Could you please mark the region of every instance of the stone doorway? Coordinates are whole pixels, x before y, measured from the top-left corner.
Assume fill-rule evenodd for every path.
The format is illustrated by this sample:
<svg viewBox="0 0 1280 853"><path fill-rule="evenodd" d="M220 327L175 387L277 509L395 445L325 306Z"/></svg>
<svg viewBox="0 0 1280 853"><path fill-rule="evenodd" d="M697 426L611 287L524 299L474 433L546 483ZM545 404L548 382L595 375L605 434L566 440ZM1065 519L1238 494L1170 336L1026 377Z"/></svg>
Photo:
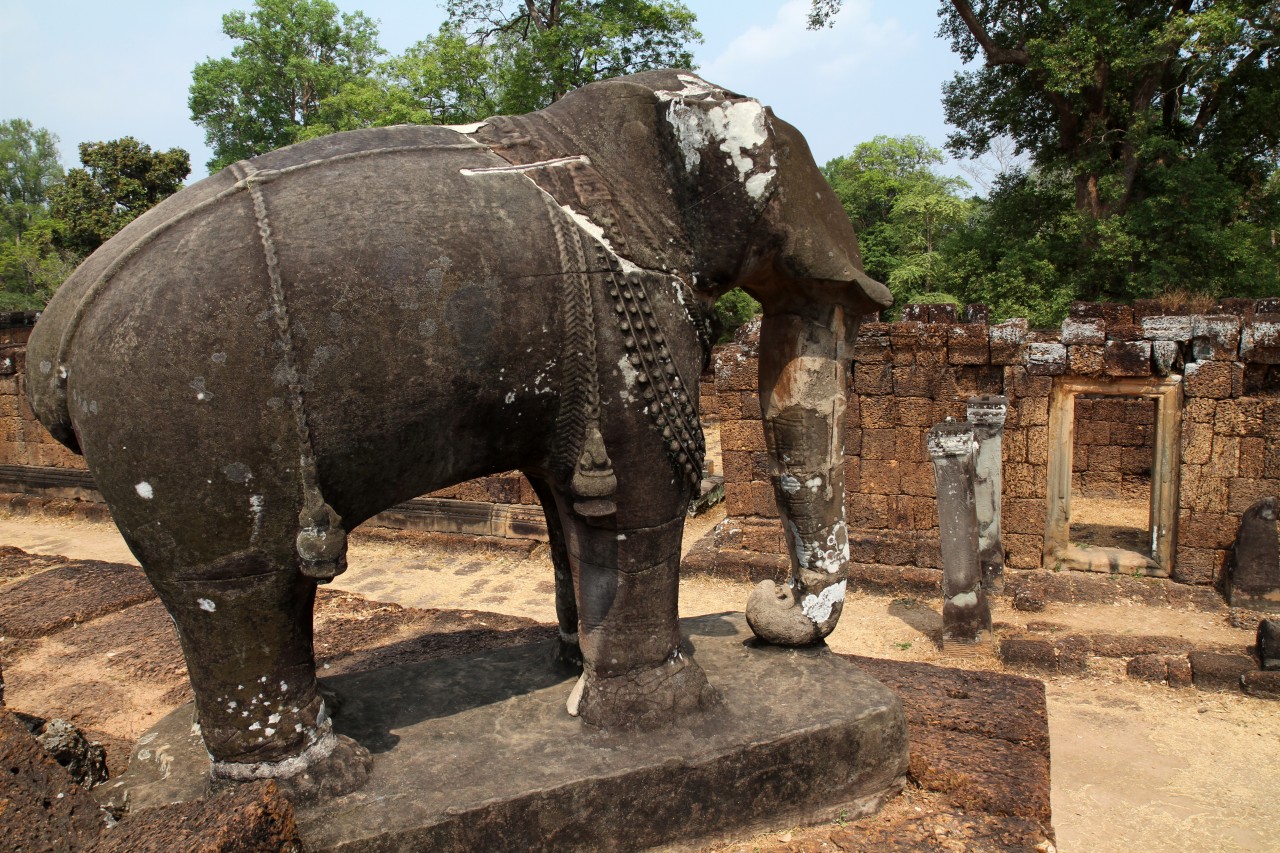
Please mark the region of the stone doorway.
<svg viewBox="0 0 1280 853"><path fill-rule="evenodd" d="M1182 400L1182 377L1164 378L1108 378L1060 377L1055 382L1050 403L1048 505L1044 551L1044 567L1167 577L1172 571L1176 535L1178 474ZM1073 517L1073 500L1079 510ZM1083 458L1076 463L1077 448Z"/></svg>
<svg viewBox="0 0 1280 853"><path fill-rule="evenodd" d="M1156 399L1146 397L1079 394L1075 399L1071 510L1069 537L1071 543L1084 546L1121 548L1149 557L1152 551L1150 529L1151 478L1154 457Z"/></svg>

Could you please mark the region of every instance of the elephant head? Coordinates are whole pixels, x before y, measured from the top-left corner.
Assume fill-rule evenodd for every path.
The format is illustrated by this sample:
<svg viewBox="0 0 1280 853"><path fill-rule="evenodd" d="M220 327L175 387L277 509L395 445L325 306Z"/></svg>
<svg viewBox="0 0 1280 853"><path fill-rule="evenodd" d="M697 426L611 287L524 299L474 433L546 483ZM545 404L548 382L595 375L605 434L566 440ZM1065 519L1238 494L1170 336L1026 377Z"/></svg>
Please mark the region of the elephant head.
<svg viewBox="0 0 1280 853"><path fill-rule="evenodd" d="M691 74L663 70L622 79L652 92L657 101L658 135L675 172L671 184L681 231L686 236L692 281L707 305L731 287L741 286L763 304L759 388L774 488L792 561L791 580L783 585L765 581L754 590L747 607L747 620L759 638L786 646L818 642L833 630L839 618L846 587L849 550L844 504L843 423L846 404L848 354L862 316L892 304L888 288L864 274L854 229L799 132L756 101L716 87Z"/></svg>
<svg viewBox="0 0 1280 853"><path fill-rule="evenodd" d="M807 144L799 132L751 100L731 98L708 108L738 114L722 126L728 131L717 147L737 150L724 166L740 169L739 191L733 193L738 203L758 208L759 214L736 274L713 288L713 294L736 284L751 293L764 307L759 364L759 390L773 485L793 565L788 583L763 582L753 591L747 606L747 621L759 638L782 645L804 645L824 639L838 623L847 583L849 550L844 501L843 423L846 405L848 356L862 316L892 303L886 288L863 273L856 235L838 199L814 163ZM707 168L712 181L723 181L717 162ZM703 100L693 109L707 109Z"/></svg>

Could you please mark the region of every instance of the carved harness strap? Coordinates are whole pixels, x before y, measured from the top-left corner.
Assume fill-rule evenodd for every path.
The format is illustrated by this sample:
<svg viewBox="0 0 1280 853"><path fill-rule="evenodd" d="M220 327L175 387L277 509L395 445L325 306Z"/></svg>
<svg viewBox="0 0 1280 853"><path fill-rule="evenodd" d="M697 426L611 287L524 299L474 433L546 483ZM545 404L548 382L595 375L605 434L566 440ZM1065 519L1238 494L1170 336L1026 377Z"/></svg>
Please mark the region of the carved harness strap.
<svg viewBox="0 0 1280 853"><path fill-rule="evenodd" d="M588 518L612 514L616 479L599 428L600 391L598 365L603 363L597 348L594 301L597 286L606 291L618 329L622 333L627 361L635 371L646 414L660 433L673 468L697 491L702 477L705 442L690 387L680 376L651 301L648 286L684 285L666 272L644 270L620 259L628 247L620 230L612 226L618 215L624 216L641 238L660 243L636 212L627 207L586 157L558 156L541 141L525 116L490 120L498 137L491 149L543 191L563 273L561 297L565 327L561 358L561 401L553 459L560 481L568 483L577 511ZM588 211L593 224L609 235L605 238L587 231L570 210ZM705 349L710 350L702 328L695 329Z"/></svg>

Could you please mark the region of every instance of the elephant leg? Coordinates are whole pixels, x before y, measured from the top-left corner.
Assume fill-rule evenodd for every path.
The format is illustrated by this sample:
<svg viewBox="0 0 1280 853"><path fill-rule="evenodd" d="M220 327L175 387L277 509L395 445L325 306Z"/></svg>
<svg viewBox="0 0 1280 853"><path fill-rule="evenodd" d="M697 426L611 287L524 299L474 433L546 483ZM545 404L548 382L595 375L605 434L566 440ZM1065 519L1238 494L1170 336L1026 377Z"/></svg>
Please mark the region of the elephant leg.
<svg viewBox="0 0 1280 853"><path fill-rule="evenodd" d="M176 546L157 550L129 535L130 542L174 622L184 652L196 702L196 718L213 764L213 781L272 778L301 799L340 794L362 785L372 764L367 751L350 739L336 735L324 701L317 691L312 640L312 612L317 584L299 572L292 552L275 559L260 549L246 549L200 565L179 565L163 558L180 550Z"/></svg>
<svg viewBox="0 0 1280 853"><path fill-rule="evenodd" d="M525 473L542 506L548 529L549 548L554 570L556 611L559 628L559 638L555 661L557 665L576 671L581 670L582 660L578 634L578 614L572 569L563 527L561 523L555 492L544 479Z"/></svg>
<svg viewBox="0 0 1280 853"><path fill-rule="evenodd" d="M570 710L589 724L608 729L658 728L714 706L720 699L682 641L678 623L678 578L683 512L658 526L636 527L591 523L574 513L569 502L561 500L560 513L576 583L583 675L570 702Z"/></svg>

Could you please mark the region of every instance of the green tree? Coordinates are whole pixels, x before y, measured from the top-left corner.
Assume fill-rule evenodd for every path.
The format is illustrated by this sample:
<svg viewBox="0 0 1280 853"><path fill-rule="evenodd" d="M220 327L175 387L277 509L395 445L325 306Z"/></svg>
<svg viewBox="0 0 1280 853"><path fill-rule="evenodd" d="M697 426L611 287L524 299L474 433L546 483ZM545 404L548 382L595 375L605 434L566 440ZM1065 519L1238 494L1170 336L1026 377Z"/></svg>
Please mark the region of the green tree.
<svg viewBox="0 0 1280 853"><path fill-rule="evenodd" d="M60 285L76 267L79 259L58 247L60 223L42 212L32 217L27 223L21 240L0 242L0 310L40 310Z"/></svg>
<svg viewBox="0 0 1280 853"><path fill-rule="evenodd" d="M954 288L952 267L943 250L946 237L965 222L973 204L959 195L969 188L963 180L938 173L935 168L945 163L944 153L919 136L890 137L880 136L858 145L851 154L830 161L822 168L858 232L864 265L869 275L889 284L899 302L908 301L922 293Z"/></svg>
<svg viewBox="0 0 1280 853"><path fill-rule="evenodd" d="M207 165L212 172L234 162L295 142L316 118L322 101L340 92L345 85L369 76L383 52L378 43L377 24L360 12L345 14L327 0L256 0L253 12L234 11L222 17L222 32L238 43L229 58L207 59L194 69L189 101L193 121L204 128L214 155Z"/></svg>
<svg viewBox="0 0 1280 853"><path fill-rule="evenodd" d="M673 0L473 0L448 0L446 29L464 36L469 44L489 48L494 100L501 113L522 113L545 107L571 90L594 81L655 68L692 67L693 57L687 45L701 41L693 11Z"/></svg>
<svg viewBox="0 0 1280 853"><path fill-rule="evenodd" d="M35 128L29 120L12 119L0 123L0 237L6 242L20 242L24 232L45 213L49 192L63 180L63 170L58 157L56 136L45 128Z"/></svg>
<svg viewBox="0 0 1280 853"><path fill-rule="evenodd" d="M190 171L190 158L186 151L179 148L153 152L151 147L131 137L118 140L80 143L79 150L82 167L68 170L64 183L51 192L50 211L62 226L57 239L62 247L81 256L87 255L142 213L181 188Z"/></svg>
<svg viewBox="0 0 1280 853"><path fill-rule="evenodd" d="M1007 139L1030 160L1031 170L1012 177L990 201L1017 211L1051 217L1033 220L1036 234L1051 234L1031 254L1040 255L1082 298L1124 298L1156 294L1170 287L1217 293L1280 293L1280 256L1270 235L1280 226L1274 176L1280 156L1280 9L1276 0L1147 0L1122 4L1100 0L1062 0L1052 3L998 0L950 0L941 4L942 32L964 60L984 59L982 67L957 74L944 88L945 114L957 129L947 144L955 155L984 154L996 140ZM1008 234L983 231L994 243L985 256L1026 257L1011 241L1021 227ZM819 23L828 22L839 2L820 2L813 9ZM999 212L984 221L1022 226L1023 222ZM1043 203L1049 193L1066 193L1068 205Z"/></svg>

